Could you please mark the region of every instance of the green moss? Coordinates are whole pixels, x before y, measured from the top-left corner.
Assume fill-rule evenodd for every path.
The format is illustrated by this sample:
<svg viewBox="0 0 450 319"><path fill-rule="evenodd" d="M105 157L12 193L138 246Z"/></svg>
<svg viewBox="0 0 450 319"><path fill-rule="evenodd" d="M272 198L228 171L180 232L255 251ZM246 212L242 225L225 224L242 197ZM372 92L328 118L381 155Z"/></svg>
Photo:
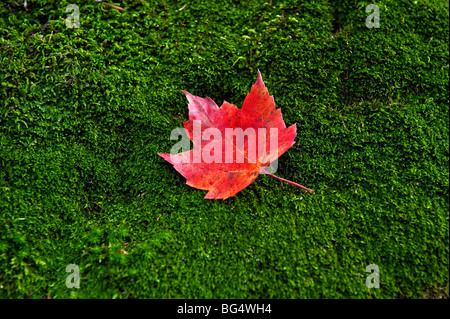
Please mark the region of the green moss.
<svg viewBox="0 0 450 319"><path fill-rule="evenodd" d="M126 8L124 13L90 1L79 1L81 28L68 29L64 23L65 7L74 1L45 1L29 2L27 11L17 0L0 5L0 247L0 298L335 298L413 298L448 296L449 232L449 153L448 82L449 7L443 1L380 1L380 28L367 28L365 7L371 2L309 1L299 4L295 1L254 1L241 4L229 1L181 3L174 1L123 1L116 4ZM287 124L298 123L296 145L280 158L278 175L315 189L312 195L263 175L236 196L225 201L203 200L205 192L185 186L183 178L156 153L171 150L170 132L188 118L187 103L180 90L211 97L220 105L224 99L241 107L259 69ZM366 265L375 264L380 267L381 289L366 289ZM68 289L65 284L67 264L80 266L80 289Z"/></svg>

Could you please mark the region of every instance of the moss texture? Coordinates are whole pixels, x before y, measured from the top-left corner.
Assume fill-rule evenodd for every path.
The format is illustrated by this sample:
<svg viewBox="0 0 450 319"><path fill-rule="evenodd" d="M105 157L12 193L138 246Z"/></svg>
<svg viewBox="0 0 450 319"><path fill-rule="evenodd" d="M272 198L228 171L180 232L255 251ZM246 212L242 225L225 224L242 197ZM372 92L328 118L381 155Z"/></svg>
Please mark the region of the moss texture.
<svg viewBox="0 0 450 319"><path fill-rule="evenodd" d="M1 2L0 6L0 298L416 298L448 296L449 264L449 9L447 1L379 1L380 28L366 27L368 1L194 1L157 1L131 0L113 3L127 9L123 12L92 1L29 1L26 10L21 0ZM297 122L298 133L295 145L280 158L277 175L315 189L312 195L292 186L261 175L249 187L226 201L203 200L205 192L185 186L183 178L156 153L171 151L170 132L188 118L187 102L180 90L241 106L259 70L282 113L287 126ZM65 7L73 2L80 8L80 28L68 28L63 18L68 17ZM80 289L65 287L67 264L80 266ZM365 287L368 264L377 264L380 270L380 289Z"/></svg>

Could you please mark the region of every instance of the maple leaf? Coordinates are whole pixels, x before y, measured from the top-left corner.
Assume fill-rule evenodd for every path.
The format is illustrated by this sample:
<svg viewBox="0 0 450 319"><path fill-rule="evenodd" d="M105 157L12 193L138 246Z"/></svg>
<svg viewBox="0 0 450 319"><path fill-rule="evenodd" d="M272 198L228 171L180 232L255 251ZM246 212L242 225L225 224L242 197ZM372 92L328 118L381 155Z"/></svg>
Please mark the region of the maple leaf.
<svg viewBox="0 0 450 319"><path fill-rule="evenodd" d="M283 120L281 110L276 108L274 100L263 83L261 74L258 70L257 79L244 101L241 109L225 101L220 108L210 97L203 98L195 96L183 90L188 100L189 120L184 123L184 129L195 147L191 150L175 154L157 153L174 166L177 171L187 179L186 184L192 187L210 191L206 194L205 199L228 199L249 185L262 173L302 188L311 193L314 191L299 184L278 177L266 171L267 167L291 147L296 136L296 123L287 128ZM213 157L210 151L214 151Z"/></svg>

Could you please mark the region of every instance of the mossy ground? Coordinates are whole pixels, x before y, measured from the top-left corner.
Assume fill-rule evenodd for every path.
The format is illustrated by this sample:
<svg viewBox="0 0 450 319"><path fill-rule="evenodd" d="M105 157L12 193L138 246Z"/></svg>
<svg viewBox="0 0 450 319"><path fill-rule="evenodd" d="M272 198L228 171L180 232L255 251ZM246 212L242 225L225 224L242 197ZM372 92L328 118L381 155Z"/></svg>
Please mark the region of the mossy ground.
<svg viewBox="0 0 450 319"><path fill-rule="evenodd" d="M110 3L126 8L124 12L90 1L29 1L26 11L21 0L1 2L0 8L0 298L415 298L448 296L449 234L449 61L449 9L447 1L379 1L380 29L366 27L368 1L200 1L191 2L130 0ZM240 107L255 80L259 69L287 124L298 123L297 144L279 159L278 175L316 190L313 195L264 175L231 199L224 201L204 200L205 191L194 189L156 153L171 151L170 132L188 118L187 102L180 89L212 98L220 105L224 99ZM68 28L62 18L68 17L65 7L74 2L80 9L80 28ZM75 263L80 269L80 289L66 287L66 265ZM377 264L380 270L380 289L365 286L368 264Z"/></svg>

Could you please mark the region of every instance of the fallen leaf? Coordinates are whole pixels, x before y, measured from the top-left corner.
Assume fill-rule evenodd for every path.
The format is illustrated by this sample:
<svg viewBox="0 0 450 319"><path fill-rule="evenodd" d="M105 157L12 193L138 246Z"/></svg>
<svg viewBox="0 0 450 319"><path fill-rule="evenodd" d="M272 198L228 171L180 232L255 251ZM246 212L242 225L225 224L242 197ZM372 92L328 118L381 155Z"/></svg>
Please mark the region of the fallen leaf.
<svg viewBox="0 0 450 319"><path fill-rule="evenodd" d="M225 101L220 108L210 97L202 98L183 91L188 100L189 120L184 123L184 129L195 147L191 150L175 154L157 153L174 166L177 171L187 179L187 185L204 190L209 190L204 199L228 199L249 185L262 173L302 188L312 193L310 189L296 183L280 178L266 171L267 167L291 147L296 136L296 127L295 123L287 129L283 120L281 110L276 108L273 96L269 95L268 91L263 81L259 70L257 79L244 101L241 109Z"/></svg>

